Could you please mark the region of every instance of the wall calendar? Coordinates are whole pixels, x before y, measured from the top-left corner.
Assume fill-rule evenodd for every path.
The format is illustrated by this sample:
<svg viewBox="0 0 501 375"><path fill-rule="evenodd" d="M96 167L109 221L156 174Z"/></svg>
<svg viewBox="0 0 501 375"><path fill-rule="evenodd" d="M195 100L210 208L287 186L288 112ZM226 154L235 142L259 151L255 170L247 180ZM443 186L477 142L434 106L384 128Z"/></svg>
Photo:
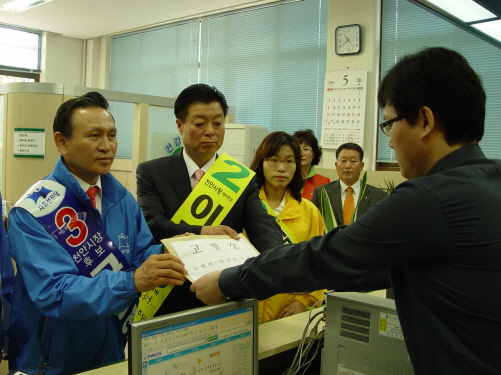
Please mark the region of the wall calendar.
<svg viewBox="0 0 501 375"><path fill-rule="evenodd" d="M324 148L336 149L342 144L350 142L358 144L363 148L367 84L367 69L362 70L350 70L330 71L326 72L324 90L322 124L321 145Z"/></svg>

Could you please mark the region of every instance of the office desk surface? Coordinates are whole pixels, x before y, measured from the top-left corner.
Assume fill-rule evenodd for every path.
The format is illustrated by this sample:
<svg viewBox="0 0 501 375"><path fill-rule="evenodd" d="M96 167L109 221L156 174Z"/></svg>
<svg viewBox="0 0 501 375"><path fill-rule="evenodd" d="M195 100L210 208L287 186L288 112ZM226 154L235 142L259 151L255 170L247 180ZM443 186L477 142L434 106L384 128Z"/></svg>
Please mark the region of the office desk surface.
<svg viewBox="0 0 501 375"><path fill-rule="evenodd" d="M259 325L258 340L258 359L262 359L285 351L293 348L298 347L300 341L305 327L310 315L308 311L303 313ZM115 364L91 370L80 374L81 375L128 375L128 364L126 360ZM311 316L323 310L323 307L311 311ZM315 322L323 316L321 315L315 318ZM320 323L319 330L323 327L323 323Z"/></svg>

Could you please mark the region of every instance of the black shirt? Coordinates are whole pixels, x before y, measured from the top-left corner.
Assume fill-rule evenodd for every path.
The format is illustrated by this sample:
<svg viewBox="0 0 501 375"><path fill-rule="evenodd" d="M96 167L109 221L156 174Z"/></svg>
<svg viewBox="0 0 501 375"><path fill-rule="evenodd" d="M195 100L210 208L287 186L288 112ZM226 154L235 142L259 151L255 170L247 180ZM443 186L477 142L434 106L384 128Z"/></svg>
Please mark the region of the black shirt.
<svg viewBox="0 0 501 375"><path fill-rule="evenodd" d="M469 145L452 152L437 163L426 176L401 183L387 198L381 201L350 226L337 228L325 235L296 245L286 245L265 253L241 266L224 270L219 279L219 286L224 294L231 297L255 297L261 299L277 293L313 290L324 288L331 289L352 282L369 273L389 269L398 313L411 360L416 374L501 374L501 161L487 159L478 145Z"/></svg>

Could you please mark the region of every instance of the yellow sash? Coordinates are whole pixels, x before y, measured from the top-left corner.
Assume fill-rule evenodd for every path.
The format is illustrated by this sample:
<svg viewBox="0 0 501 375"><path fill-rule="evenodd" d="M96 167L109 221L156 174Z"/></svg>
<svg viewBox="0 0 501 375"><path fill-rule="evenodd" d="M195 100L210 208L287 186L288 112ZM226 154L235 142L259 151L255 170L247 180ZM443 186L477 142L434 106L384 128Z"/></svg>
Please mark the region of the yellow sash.
<svg viewBox="0 0 501 375"><path fill-rule="evenodd" d="M251 180L255 173L225 153L218 157L171 219L175 224L184 223L201 226L214 226L220 224L234 205ZM154 290L142 293L134 321L152 318L172 289L173 285L155 288Z"/></svg>
<svg viewBox="0 0 501 375"><path fill-rule="evenodd" d="M284 244L293 244L297 243L297 242L294 236L290 230L276 214L266 201L262 200L261 201L261 202L264 208L265 208L269 215L274 216L275 220L280 227L282 234Z"/></svg>

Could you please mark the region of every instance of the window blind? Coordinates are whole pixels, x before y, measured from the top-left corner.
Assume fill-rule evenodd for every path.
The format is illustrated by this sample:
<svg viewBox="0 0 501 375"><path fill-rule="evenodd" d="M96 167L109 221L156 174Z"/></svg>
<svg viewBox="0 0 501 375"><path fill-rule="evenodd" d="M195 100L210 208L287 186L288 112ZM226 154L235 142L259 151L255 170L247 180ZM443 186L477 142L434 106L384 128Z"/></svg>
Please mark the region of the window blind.
<svg viewBox="0 0 501 375"><path fill-rule="evenodd" d="M23 72L27 72L40 73L41 39L41 33L32 31L0 26L0 70Z"/></svg>
<svg viewBox="0 0 501 375"><path fill-rule="evenodd" d="M311 128L320 136L321 117L326 56L327 26L327 0L304 0L300 1L281 1L259 6L223 13L189 21L112 37L111 89L116 90L172 97L191 84L200 82L216 86L225 94L228 104L236 107L236 123L264 126L272 131L281 130L293 132L301 128Z"/></svg>
<svg viewBox="0 0 501 375"><path fill-rule="evenodd" d="M111 81L110 85L113 90L168 97L173 97L190 84L197 83L198 69L199 21L194 20L116 36L112 38L111 70L110 75Z"/></svg>
<svg viewBox="0 0 501 375"><path fill-rule="evenodd" d="M205 18L202 26L201 81L213 84L225 93L228 103L236 106L236 122L241 123L268 127L270 131L285 131L290 133L302 128L311 128L320 137L321 117L326 56L327 2L315 0L272 3L265 7L258 7Z"/></svg>
<svg viewBox="0 0 501 375"><path fill-rule="evenodd" d="M501 49L472 34L451 21L434 14L409 0L383 0L382 26L381 71L382 77L404 55L416 52L424 48L440 46L455 50L462 54L481 78L487 97L487 105L484 137L480 144L487 157L494 158L501 158L501 96L501 75L499 71L501 64ZM378 143L377 162L396 162L393 150L388 145L388 138L378 131ZM384 122L381 111L380 116L380 122Z"/></svg>

